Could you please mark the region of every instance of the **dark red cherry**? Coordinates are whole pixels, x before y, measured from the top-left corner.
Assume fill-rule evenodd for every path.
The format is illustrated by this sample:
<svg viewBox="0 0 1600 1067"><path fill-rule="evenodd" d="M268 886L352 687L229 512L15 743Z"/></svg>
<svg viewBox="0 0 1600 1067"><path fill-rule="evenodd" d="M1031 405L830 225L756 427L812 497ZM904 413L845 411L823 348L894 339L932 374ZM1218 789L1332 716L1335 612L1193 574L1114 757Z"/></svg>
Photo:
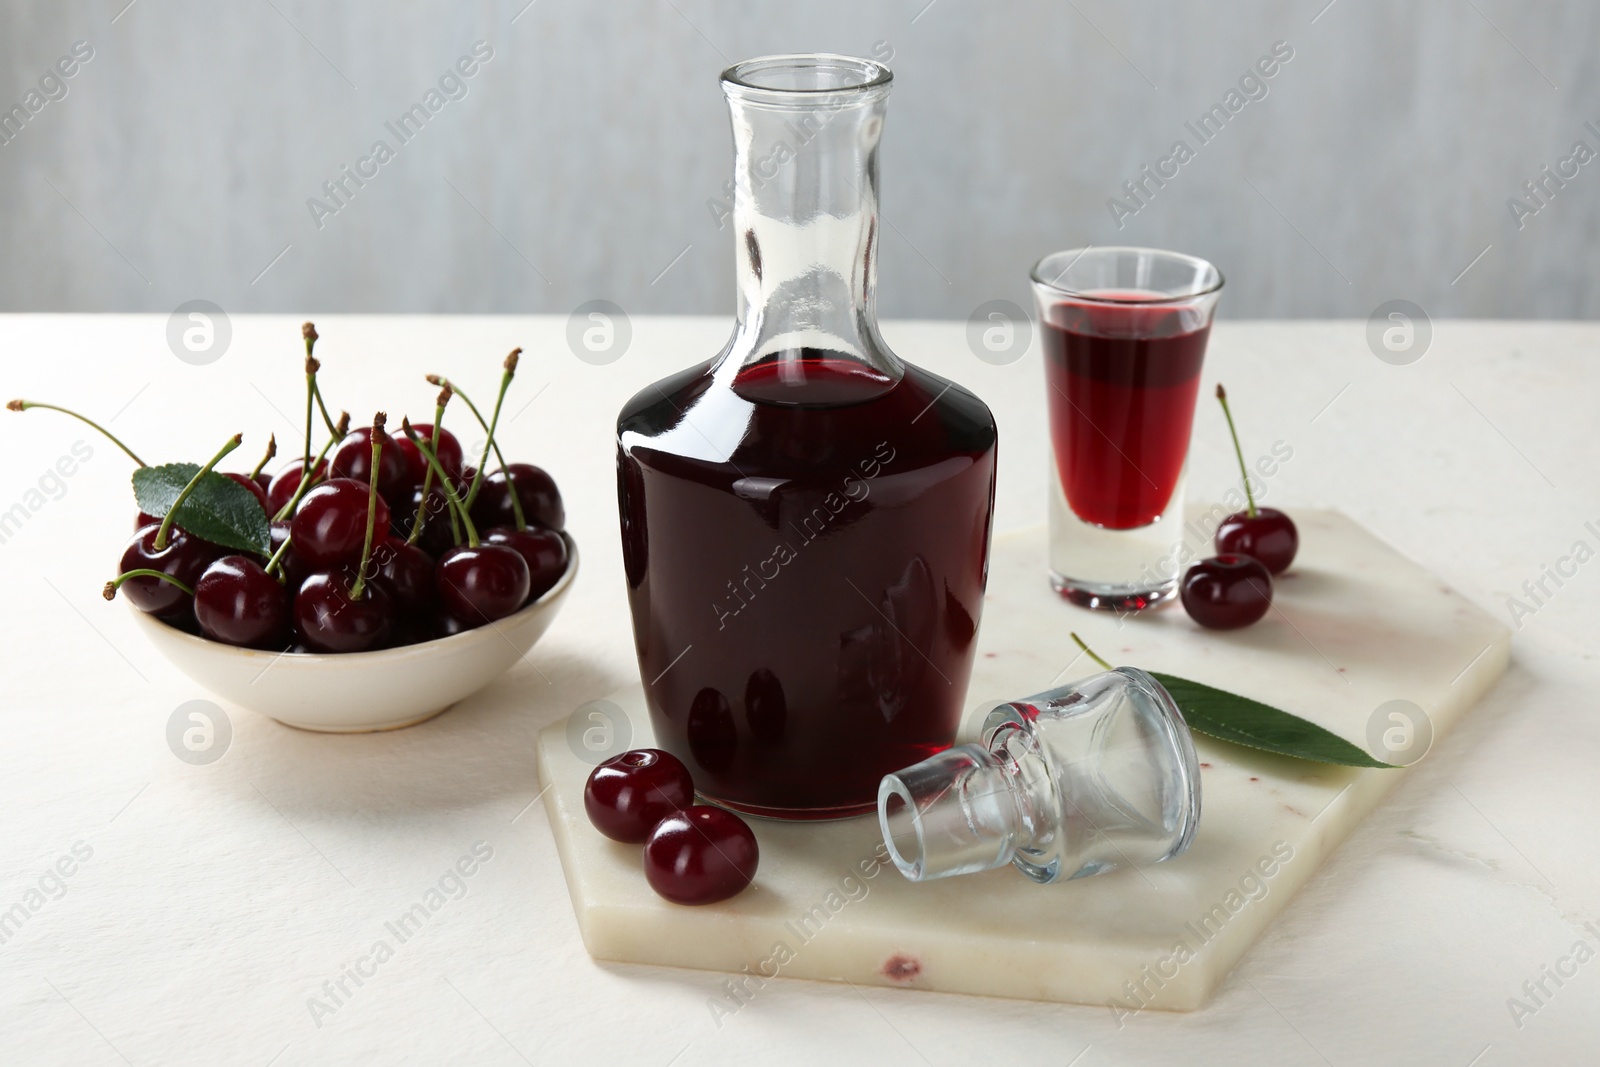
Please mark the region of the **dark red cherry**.
<svg viewBox="0 0 1600 1067"><path fill-rule="evenodd" d="M433 617L427 637L432 638L452 637L476 628L447 613L440 613Z"/></svg>
<svg viewBox="0 0 1600 1067"><path fill-rule="evenodd" d="M267 492L253 479L249 475L230 472L226 472L223 476L235 482L250 491L256 498L265 511L269 506Z"/></svg>
<svg viewBox="0 0 1600 1067"><path fill-rule="evenodd" d="M303 497L291 523L292 549L315 568L328 568L360 561L365 541L370 486L352 479L334 478L313 488ZM373 502L376 513L374 539L389 531L390 514L388 506L380 494Z"/></svg>
<svg viewBox="0 0 1600 1067"><path fill-rule="evenodd" d="M486 475L471 509L473 521L480 527L515 526L515 516L511 502L511 485L515 485L526 521L557 530L565 528L565 513L561 496L551 476L541 468L527 463L511 463L508 468Z"/></svg>
<svg viewBox="0 0 1600 1067"><path fill-rule="evenodd" d="M434 559L420 548L393 536L384 538L373 550L368 572L387 589L401 614L409 616L421 616L430 609L436 598L434 583Z"/></svg>
<svg viewBox="0 0 1600 1067"><path fill-rule="evenodd" d="M401 612L392 631L387 647L395 648L424 642L433 639L432 620L424 617L409 616Z"/></svg>
<svg viewBox="0 0 1600 1067"><path fill-rule="evenodd" d="M410 441L407 437L401 435L394 438L396 450L406 465L411 488L415 489L419 487L426 473L426 465L418 449Z"/></svg>
<svg viewBox="0 0 1600 1067"><path fill-rule="evenodd" d="M592 825L608 838L627 843L643 843L658 823L669 814L694 805L694 787L689 771L675 756L657 749L639 749L626 752L599 764L590 774L584 792L585 808Z"/></svg>
<svg viewBox="0 0 1600 1067"><path fill-rule="evenodd" d="M1258 508L1256 516L1252 517L1245 511L1228 516L1218 527L1214 542L1219 553L1245 555L1257 559L1274 575L1282 573L1294 559L1298 548L1298 534L1294 522L1283 512L1270 508Z"/></svg>
<svg viewBox="0 0 1600 1067"><path fill-rule="evenodd" d="M517 551L528 565L530 577L529 599L535 599L553 587L565 572L568 564L568 548L562 535L554 530L535 526L520 530L504 527L489 530L481 536L484 543L507 546Z"/></svg>
<svg viewBox="0 0 1600 1067"><path fill-rule="evenodd" d="M314 569L295 549L292 543L284 554L280 563L280 569L285 579L285 585L291 599L305 579ZM271 538L274 555L290 535L291 525L290 520L282 520L271 523Z"/></svg>
<svg viewBox="0 0 1600 1067"><path fill-rule="evenodd" d="M443 430L435 447L440 465L449 473L459 476L463 463L463 452L458 439L449 430ZM406 461L412 486L419 486L424 479L427 465L419 450L404 434L394 438L397 449ZM419 438L433 445L434 431L432 424L412 424Z"/></svg>
<svg viewBox="0 0 1600 1067"><path fill-rule="evenodd" d="M423 509L423 532L417 543L431 556L436 558L456 543L450 519L450 506L444 491L433 486L429 492L427 507ZM421 497L420 485L413 491L410 502L404 511L393 512L391 527L394 535L409 541L412 525L416 520Z"/></svg>
<svg viewBox="0 0 1600 1067"><path fill-rule="evenodd" d="M260 649L281 650L289 643L289 593L260 564L244 555L225 555L207 568L194 588L194 613L202 634L212 640L238 646Z"/></svg>
<svg viewBox="0 0 1600 1067"><path fill-rule="evenodd" d="M313 651L327 653L354 653L381 648L390 643L396 629L397 620L393 600L378 582L367 582L360 599L352 598L353 566L349 570L317 571L307 578L294 598L293 611L295 631L304 645Z"/></svg>
<svg viewBox="0 0 1600 1067"><path fill-rule="evenodd" d="M292 499L300 484L303 460L297 459L287 464L273 476L268 493L267 509L270 517L275 516ZM318 481L326 477L327 469L326 461L322 461L314 467L314 476Z"/></svg>
<svg viewBox="0 0 1600 1067"><path fill-rule="evenodd" d="M1223 555L1195 562L1185 573L1180 584L1181 599L1188 614L1201 625L1213 629L1233 629L1249 625L1261 619L1271 607L1272 579L1265 566L1256 559L1240 555Z"/></svg>
<svg viewBox="0 0 1600 1067"><path fill-rule="evenodd" d="M153 523L140 529L125 549L120 559L119 574L136 569L148 569L171 575L192 590L206 569L221 553L217 546L193 536L175 525L170 527L164 549L154 548L161 524ZM122 584L121 591L142 612L167 618L188 614L192 605L192 597L170 583L152 577L135 577Z"/></svg>
<svg viewBox="0 0 1600 1067"><path fill-rule="evenodd" d="M502 545L483 544L476 548L466 545L452 547L440 557L435 568L435 586L445 612L470 626L480 626L516 612L527 599L530 582L527 564L516 550Z"/></svg>
<svg viewBox="0 0 1600 1067"><path fill-rule="evenodd" d="M379 462L378 492L392 507L401 507L410 499L414 483L408 458L399 451L393 438L385 432L380 431L382 446ZM344 438L332 455L331 470L333 478L347 478L367 485L370 478L374 430L370 427L363 427L352 431Z"/></svg>
<svg viewBox="0 0 1600 1067"><path fill-rule="evenodd" d="M272 475L264 472L255 475L253 479L265 494L270 488L272 479Z"/></svg>
<svg viewBox="0 0 1600 1067"><path fill-rule="evenodd" d="M736 815L723 809L704 805L696 805L667 815L653 829L644 847L644 869L648 883L662 897L681 905L704 905L728 899L746 888L754 879L760 854L755 836L747 824Z"/></svg>

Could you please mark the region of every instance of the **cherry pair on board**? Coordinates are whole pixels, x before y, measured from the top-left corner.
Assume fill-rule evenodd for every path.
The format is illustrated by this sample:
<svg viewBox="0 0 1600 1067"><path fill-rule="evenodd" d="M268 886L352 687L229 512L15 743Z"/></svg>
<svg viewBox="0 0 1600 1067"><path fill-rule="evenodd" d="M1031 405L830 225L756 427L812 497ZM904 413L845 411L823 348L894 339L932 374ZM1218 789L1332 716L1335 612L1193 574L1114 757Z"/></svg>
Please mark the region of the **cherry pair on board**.
<svg viewBox="0 0 1600 1067"><path fill-rule="evenodd" d="M721 808L695 804L692 777L683 763L671 754L655 749L636 749L602 762L590 775L584 793L585 809L592 824L605 836L623 843L644 843L644 873L653 890L666 899L684 905L709 904L733 897L752 882L760 856L755 836L742 818Z"/></svg>

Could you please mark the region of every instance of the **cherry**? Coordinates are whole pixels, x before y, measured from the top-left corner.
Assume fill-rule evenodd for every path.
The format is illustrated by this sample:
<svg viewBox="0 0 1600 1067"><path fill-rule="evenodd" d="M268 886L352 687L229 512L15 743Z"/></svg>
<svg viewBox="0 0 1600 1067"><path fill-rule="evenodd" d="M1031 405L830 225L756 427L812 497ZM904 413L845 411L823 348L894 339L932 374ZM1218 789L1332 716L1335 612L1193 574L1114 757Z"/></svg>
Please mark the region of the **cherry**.
<svg viewBox="0 0 1600 1067"><path fill-rule="evenodd" d="M296 550L292 543L283 555L279 565L285 580L286 588L291 595L296 592L314 568ZM271 522L271 540L273 553L276 554L290 536L291 528L290 519Z"/></svg>
<svg viewBox="0 0 1600 1067"><path fill-rule="evenodd" d="M458 439L448 430L441 429L437 434L438 440L434 444L435 432L433 424L411 424L419 438L435 447L437 457L442 467L453 475L459 476L463 465L463 451ZM419 486L423 480L428 466L417 447L408 439L403 436L395 439L396 450L404 457L407 464L412 486Z"/></svg>
<svg viewBox="0 0 1600 1067"><path fill-rule="evenodd" d="M261 505L264 511L269 507L268 492L260 486L250 475L230 472L226 472L223 476L241 485L251 492Z"/></svg>
<svg viewBox="0 0 1600 1067"><path fill-rule="evenodd" d="M585 808L592 825L608 838L627 843L643 843L660 820L694 804L693 780L683 763L669 753L655 749L639 749L623 753L600 764L590 773L584 792Z"/></svg>
<svg viewBox="0 0 1600 1067"><path fill-rule="evenodd" d="M440 481L451 507L466 535L467 543L450 548L439 557L434 573L435 585L444 613L470 627L493 621L516 612L526 600L530 587L530 575L527 563L515 549L503 545L483 544L458 493L429 446L424 445L408 421L402 420L402 428L406 436L418 445L432 472ZM447 386L441 394L438 411L442 410L451 393Z"/></svg>
<svg viewBox="0 0 1600 1067"><path fill-rule="evenodd" d="M378 491L386 502L397 508L405 505L411 498L413 486L420 483L420 477L413 480L411 467L407 459L397 448L394 441L384 431L378 430L383 437L379 463ZM355 480L365 485L369 480L372 464L374 430L370 427L363 427L352 431L343 439L332 455L332 477Z"/></svg>
<svg viewBox="0 0 1600 1067"><path fill-rule="evenodd" d="M217 546L193 536L175 525L168 529L165 547L158 550L155 546L161 527L157 522L141 528L125 549L120 559L119 574L138 569L158 571L176 579L192 590L206 569L221 554ZM145 613L167 618L187 614L192 604L192 596L177 586L157 578L141 576L128 579L121 587L135 606Z"/></svg>
<svg viewBox="0 0 1600 1067"><path fill-rule="evenodd" d="M746 888L754 879L760 854L754 833L741 818L723 809L699 804L665 816L652 830L644 848L644 869L648 883L663 898L682 905L704 905L728 899Z"/></svg>
<svg viewBox="0 0 1600 1067"><path fill-rule="evenodd" d="M568 564L568 548L561 534L553 530L540 527L531 526L521 530L503 527L489 530L481 536L485 544L504 545L517 551L527 564L530 575L529 599L536 599L554 586L565 572Z"/></svg>
<svg viewBox="0 0 1600 1067"><path fill-rule="evenodd" d="M258 563L242 555L226 555L210 564L194 587L194 614L203 635L211 640L248 648L280 650L289 642L289 598L283 586Z"/></svg>
<svg viewBox="0 0 1600 1067"><path fill-rule="evenodd" d="M453 616L446 613L440 613L433 618L431 628L431 636L435 638L443 638L455 636L475 628L474 625L470 625Z"/></svg>
<svg viewBox="0 0 1600 1067"><path fill-rule="evenodd" d="M264 494L269 491L273 479L272 475L264 473L253 474L252 479L262 490Z"/></svg>
<svg viewBox="0 0 1600 1067"><path fill-rule="evenodd" d="M327 568L351 562L360 557L365 539L369 501L369 485L350 479L334 478L312 489L303 497L291 522L292 549L314 567ZM387 531L390 519L389 508L381 496L372 496L377 530Z"/></svg>
<svg viewBox="0 0 1600 1067"><path fill-rule="evenodd" d="M437 557L457 543L450 519L448 497L436 484L429 489L428 502L423 514L423 530L417 542L430 556ZM395 518L392 524L394 534L408 540L422 500L422 491L420 485L413 492L409 506Z"/></svg>
<svg viewBox="0 0 1600 1067"><path fill-rule="evenodd" d="M304 464L303 459L295 459L283 467L272 478L268 492L268 503L267 508L269 516L276 516L294 496L299 487ZM313 481L321 481L327 476L327 465L325 461L318 461L313 464Z"/></svg>
<svg viewBox="0 0 1600 1067"><path fill-rule="evenodd" d="M1243 480L1247 503L1245 511L1232 514L1222 521L1215 536L1217 551L1223 554L1242 554L1257 559L1273 574L1279 574L1290 565L1298 550L1298 534L1295 525L1287 515L1275 509L1257 507L1224 387L1219 383L1216 389L1216 396L1224 411Z"/></svg>
<svg viewBox="0 0 1600 1067"><path fill-rule="evenodd" d="M1218 526L1215 541L1219 553L1245 555L1257 559L1274 575L1282 573L1294 559L1298 548L1298 534L1294 522L1280 510L1269 508L1257 508L1253 516L1246 510L1229 516Z"/></svg>
<svg viewBox="0 0 1600 1067"><path fill-rule="evenodd" d="M424 550L399 538L391 536L385 538L373 551L371 562L375 581L382 584L393 599L400 613L420 616L429 610L435 601L434 576L434 561Z"/></svg>
<svg viewBox="0 0 1600 1067"><path fill-rule="evenodd" d="M190 480L174 500L168 514L159 525L152 524L138 530L122 555L118 578L105 586L106 599L114 597L116 589L123 584L128 585L130 598L140 610L168 619L192 618L193 589L208 564L224 553L220 547L200 539L177 525L173 519L197 487L223 458L239 446L243 437L236 433ZM159 575L173 578L173 582L164 581ZM130 571L147 572L129 576Z"/></svg>
<svg viewBox="0 0 1600 1067"><path fill-rule="evenodd" d="M435 586L445 611L469 626L480 626L516 612L527 599L530 587L529 569L521 554L514 549L503 545L485 544L475 545L459 545L446 551L439 559L435 569Z"/></svg>
<svg viewBox="0 0 1600 1067"><path fill-rule="evenodd" d="M513 463L484 477L472 507L473 521L481 527L516 525L516 517L511 502L511 492L514 485L525 521L558 530L564 528L565 514L561 496L552 477L541 468L528 463Z"/></svg>
<svg viewBox="0 0 1600 1067"><path fill-rule="evenodd" d="M1200 625L1214 629L1233 629L1249 625L1261 619L1271 607L1272 579L1265 566L1254 558L1241 555L1222 555L1196 562L1185 573L1180 584L1180 595L1187 613Z"/></svg>
<svg viewBox="0 0 1600 1067"><path fill-rule="evenodd" d="M291 524L292 545L314 563L329 564L346 557L349 541L359 542L359 565L336 572L321 570L307 578L296 595L294 609L296 629L305 645L327 652L355 652L381 647L399 636L400 620L396 604L386 587L369 579L372 574L374 541L389 526L389 509L378 491L387 416L381 410L374 416L370 438L369 480L366 486L349 479L335 479L307 493ZM352 519L360 522L360 535L351 535Z"/></svg>
<svg viewBox="0 0 1600 1067"><path fill-rule="evenodd" d="M305 646L315 652L346 653L366 651L384 647L395 633L397 620L394 602L381 585L375 582L366 583L358 598L353 588L358 579L343 571L316 571L307 578L294 598L293 611L295 631Z"/></svg>

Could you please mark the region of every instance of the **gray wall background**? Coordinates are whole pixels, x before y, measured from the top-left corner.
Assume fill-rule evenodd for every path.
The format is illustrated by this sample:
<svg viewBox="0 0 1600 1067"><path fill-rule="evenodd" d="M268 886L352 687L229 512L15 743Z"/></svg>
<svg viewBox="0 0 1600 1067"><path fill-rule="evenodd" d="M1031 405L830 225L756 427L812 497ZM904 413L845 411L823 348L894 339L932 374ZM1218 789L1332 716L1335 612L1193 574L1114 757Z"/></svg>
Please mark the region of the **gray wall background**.
<svg viewBox="0 0 1600 1067"><path fill-rule="evenodd" d="M609 298L634 314L732 310L732 238L706 207L730 174L730 132L715 76L727 62L766 52L824 50L891 56L897 79L881 158L885 217L879 308L885 316L962 318L990 298L1027 302L1026 270L1043 252L1090 242L1158 245L1209 257L1229 276L1221 313L1230 317L1363 317L1389 298L1416 300L1432 315L1585 318L1599 316L1600 159L1588 164L1519 229L1506 202L1581 139L1600 152L1600 36L1600 6L1588 0L1531 4L1510 0L1240 0L1200 3L1177 0L828 0L778 3L717 0L502 0L330 4L301 0L122 0L9 3L0 12L0 105L11 107L80 39L95 55L0 153L0 310L171 310L188 299L211 299L229 311L567 312L588 299ZM1295 56L1120 232L1105 204L1144 163L1155 164L1195 120L1281 39ZM411 106L479 39L495 56L339 213L316 225L305 201L387 133L383 125Z"/></svg>

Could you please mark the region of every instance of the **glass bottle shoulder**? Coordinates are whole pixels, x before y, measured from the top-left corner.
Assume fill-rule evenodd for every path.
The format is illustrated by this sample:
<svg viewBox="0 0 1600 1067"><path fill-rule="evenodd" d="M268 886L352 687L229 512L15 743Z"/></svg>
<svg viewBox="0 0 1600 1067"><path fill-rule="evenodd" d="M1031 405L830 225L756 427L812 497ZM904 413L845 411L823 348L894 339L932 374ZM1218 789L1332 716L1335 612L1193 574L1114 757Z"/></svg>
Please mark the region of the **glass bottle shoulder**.
<svg viewBox="0 0 1600 1067"><path fill-rule="evenodd" d="M649 465L676 459L720 465L742 465L742 460L784 466L796 474L856 466L866 454L888 451L915 465L937 463L957 454L977 458L991 455L998 435L993 415L985 403L968 389L914 365L905 365L902 377L872 398L853 403L789 404L753 399L719 379L716 360L708 360L644 388L625 405L616 424L620 451Z"/></svg>

